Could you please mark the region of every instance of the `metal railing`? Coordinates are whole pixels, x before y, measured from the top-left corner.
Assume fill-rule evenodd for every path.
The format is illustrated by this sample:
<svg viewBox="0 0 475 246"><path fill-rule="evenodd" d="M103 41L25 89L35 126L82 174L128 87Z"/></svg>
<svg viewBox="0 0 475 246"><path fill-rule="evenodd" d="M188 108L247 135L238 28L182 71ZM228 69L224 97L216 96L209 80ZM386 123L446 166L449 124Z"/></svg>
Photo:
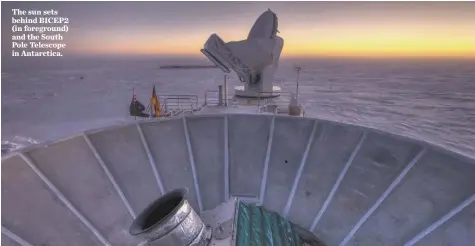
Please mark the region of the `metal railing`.
<svg viewBox="0 0 475 246"><path fill-rule="evenodd" d="M204 96L204 102L203 106L215 106L219 105L219 91L217 90L206 90ZM223 100L232 101L233 97L234 96L229 96L225 99L223 99ZM228 92L227 95L228 95L232 94ZM224 105L224 101L223 102Z"/></svg>
<svg viewBox="0 0 475 246"><path fill-rule="evenodd" d="M165 116L176 116L186 114L190 114L201 109L198 103L198 95L158 95L162 104L161 109Z"/></svg>
<svg viewBox="0 0 475 246"><path fill-rule="evenodd" d="M283 91L279 92L279 97L268 97L277 92L263 92L259 93L257 98L236 98L233 96L229 96L225 99L223 94L220 101L219 90L206 90L204 94L204 103L200 106L198 95L186 94L162 94L158 95L161 105L161 117L177 116L185 114L191 114L202 109L203 107L224 105L225 100L227 101L229 106L247 106L256 107L256 112L261 113L285 114L289 113L289 107L292 97L293 92ZM305 112L302 106L298 105L303 113ZM151 110L151 105L149 104L147 111ZM222 90L221 93L225 94ZM228 93L229 95L233 93Z"/></svg>
<svg viewBox="0 0 475 246"><path fill-rule="evenodd" d="M263 92L259 93L258 102L258 112L260 113L289 114L289 107L292 97L294 93L285 91L281 91L279 97L273 97L269 98L270 94L275 94L275 92ZM303 116L305 115L305 111L302 105L298 105L301 111ZM261 105L261 100L263 102Z"/></svg>
<svg viewBox="0 0 475 246"><path fill-rule="evenodd" d="M215 90L206 90L204 96L204 106L213 105L218 105L219 97L219 91Z"/></svg>
<svg viewBox="0 0 475 246"><path fill-rule="evenodd" d="M258 113L289 114L289 105L292 98L293 92L281 91L279 97L269 97L269 96L277 93L273 92L263 92L259 93L257 98L247 98L249 99L228 97L228 105L233 106L255 106ZM220 105L219 94L219 90L207 90L204 95L205 99L203 106L216 106ZM298 107L301 109L302 115L305 115L305 110L300 104Z"/></svg>
<svg viewBox="0 0 475 246"><path fill-rule="evenodd" d="M287 108L289 104L292 97L292 93L288 92L279 92L280 96L276 97L268 97L275 94L275 92L260 92L258 96L258 103L257 107L261 113L261 109L267 107L271 106L272 107L276 107L277 113L279 110L279 108ZM262 104L260 103L263 102Z"/></svg>

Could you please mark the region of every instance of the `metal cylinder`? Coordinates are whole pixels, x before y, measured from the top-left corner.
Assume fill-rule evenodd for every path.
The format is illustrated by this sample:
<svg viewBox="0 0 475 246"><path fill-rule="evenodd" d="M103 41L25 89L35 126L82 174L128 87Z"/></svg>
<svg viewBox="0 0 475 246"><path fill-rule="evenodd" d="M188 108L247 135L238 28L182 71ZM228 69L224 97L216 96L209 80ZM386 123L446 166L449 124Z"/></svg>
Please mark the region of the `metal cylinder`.
<svg viewBox="0 0 475 246"><path fill-rule="evenodd" d="M172 246L205 246L209 244L211 237L211 228L206 226L185 198L187 189L179 189L168 193L153 202L139 214L130 227L129 233L134 236L141 237L142 240L146 240L149 246L167 245Z"/></svg>
<svg viewBox="0 0 475 246"><path fill-rule="evenodd" d="M220 85L218 87L218 105L222 106L223 104L223 87L224 86Z"/></svg>

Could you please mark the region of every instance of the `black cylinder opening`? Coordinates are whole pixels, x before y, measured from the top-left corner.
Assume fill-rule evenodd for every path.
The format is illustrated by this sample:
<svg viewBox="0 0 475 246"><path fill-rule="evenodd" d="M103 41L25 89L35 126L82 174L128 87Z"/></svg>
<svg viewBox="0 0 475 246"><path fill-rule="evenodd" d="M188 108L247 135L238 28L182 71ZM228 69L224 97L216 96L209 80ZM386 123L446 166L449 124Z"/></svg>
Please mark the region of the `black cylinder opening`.
<svg viewBox="0 0 475 246"><path fill-rule="evenodd" d="M142 233L146 231L166 219L175 212L180 206L184 202L186 193L186 189L179 189L168 193L154 201L145 209L141 212L133 222L129 230L130 234L135 235Z"/></svg>

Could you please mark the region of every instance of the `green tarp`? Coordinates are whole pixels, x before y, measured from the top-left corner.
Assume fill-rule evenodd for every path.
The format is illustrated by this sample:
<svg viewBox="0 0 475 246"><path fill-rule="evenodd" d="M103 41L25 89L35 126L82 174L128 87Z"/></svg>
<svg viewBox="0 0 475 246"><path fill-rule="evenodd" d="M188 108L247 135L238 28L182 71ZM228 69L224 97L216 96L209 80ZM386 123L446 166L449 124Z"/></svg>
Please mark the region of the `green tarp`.
<svg viewBox="0 0 475 246"><path fill-rule="evenodd" d="M302 246L303 243L292 224L287 220L274 212L268 211L262 207L238 202L238 209L236 237L236 246Z"/></svg>

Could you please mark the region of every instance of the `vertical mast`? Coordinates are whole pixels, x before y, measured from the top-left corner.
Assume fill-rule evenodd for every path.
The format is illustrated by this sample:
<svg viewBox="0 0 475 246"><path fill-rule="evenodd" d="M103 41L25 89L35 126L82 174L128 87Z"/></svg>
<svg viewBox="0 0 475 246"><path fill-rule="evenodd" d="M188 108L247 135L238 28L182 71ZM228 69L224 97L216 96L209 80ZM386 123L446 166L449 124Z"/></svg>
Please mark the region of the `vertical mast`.
<svg viewBox="0 0 475 246"><path fill-rule="evenodd" d="M296 93L296 97L298 100L299 90L299 76L301 68L302 67L296 67L297 73L297 84Z"/></svg>

